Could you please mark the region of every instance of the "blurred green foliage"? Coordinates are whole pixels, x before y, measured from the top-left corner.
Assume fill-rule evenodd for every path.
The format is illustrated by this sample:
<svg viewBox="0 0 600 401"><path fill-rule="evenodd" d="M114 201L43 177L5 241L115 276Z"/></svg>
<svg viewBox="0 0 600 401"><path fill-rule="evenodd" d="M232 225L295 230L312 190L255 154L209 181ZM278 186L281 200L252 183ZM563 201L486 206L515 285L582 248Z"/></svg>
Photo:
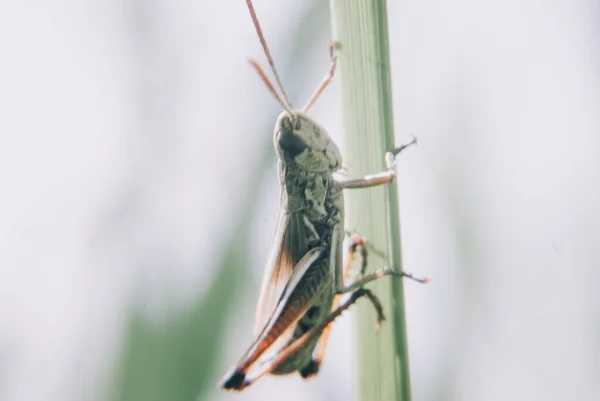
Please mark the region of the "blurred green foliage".
<svg viewBox="0 0 600 401"><path fill-rule="evenodd" d="M232 241L229 251L224 258L217 276L205 297L178 313L167 325L159 326L148 322L143 316L134 315L131 320L123 359L122 372L115 400L182 400L193 400L215 385L214 369L220 349L219 344L223 334L228 313L236 299L230 295L240 289L242 274L238 266L243 266L244 241Z"/></svg>

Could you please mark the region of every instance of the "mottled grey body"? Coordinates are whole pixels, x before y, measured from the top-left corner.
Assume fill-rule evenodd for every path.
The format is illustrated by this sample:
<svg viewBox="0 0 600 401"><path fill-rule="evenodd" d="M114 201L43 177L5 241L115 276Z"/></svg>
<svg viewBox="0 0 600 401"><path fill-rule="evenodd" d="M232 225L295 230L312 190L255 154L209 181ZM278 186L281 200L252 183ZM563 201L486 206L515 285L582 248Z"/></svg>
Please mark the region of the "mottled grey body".
<svg viewBox="0 0 600 401"><path fill-rule="evenodd" d="M331 248L333 237L333 228L337 227L343 232L344 206L342 190L336 184L331 170L319 173L307 172L299 168L293 158L286 159L284 154L284 160L279 164L282 196L282 203L290 213L290 219L303 226L299 231L305 235L304 248L295 250L302 256L315 247ZM331 254L328 252L310 267L299 282L291 298L304 297L312 298L311 306L295 325L293 332L286 345L295 341L328 316L331 312L333 301L336 291L331 273ZM319 340L317 336L306 346L291 356L274 370L272 374L286 374L308 367L312 361L312 355Z"/></svg>
<svg viewBox="0 0 600 401"><path fill-rule="evenodd" d="M332 255L331 249L341 248L344 214L343 192L334 180L333 173L339 169L342 161L339 149L322 127L300 112L291 117L282 112L276 123L274 139L276 151L279 157L280 201L281 210L274 238L273 251L265 277L257 311L256 335L264 334L264 327L277 322L273 312L285 292L294 268L309 251L318 247L325 250L317 260L309 266L295 284L280 314L284 316L302 311L300 317L289 330L288 339L282 346L289 344L301 336L330 314L336 291L331 268L342 269L341 251ZM311 343L274 369L272 373L283 374L303 369L311 363L313 351L320 338L315 338Z"/></svg>

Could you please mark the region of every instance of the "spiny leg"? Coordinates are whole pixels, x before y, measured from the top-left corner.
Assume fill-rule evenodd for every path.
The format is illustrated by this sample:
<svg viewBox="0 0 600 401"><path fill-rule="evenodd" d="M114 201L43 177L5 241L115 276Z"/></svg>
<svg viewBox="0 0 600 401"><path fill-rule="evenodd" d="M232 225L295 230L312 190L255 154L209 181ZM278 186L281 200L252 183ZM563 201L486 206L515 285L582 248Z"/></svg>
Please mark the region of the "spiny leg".
<svg viewBox="0 0 600 401"><path fill-rule="evenodd" d="M373 246L369 244L364 237L354 232L346 232L346 234L350 236L352 242L348 254L348 259L347 264L352 262L357 248L360 248L361 258L362 259L361 264L360 278L356 280L349 286L345 288L343 292L346 293L364 285L369 282L385 276L386 275L392 275L400 277L406 277L421 283L428 283L431 279L428 277L422 278L416 277L409 273L388 268L384 268L376 271L368 275L365 275L368 264L368 248ZM349 270L349 265L344 268ZM375 253L377 253L381 255L380 251ZM344 276L344 282L347 276ZM344 271L347 275L347 270Z"/></svg>
<svg viewBox="0 0 600 401"><path fill-rule="evenodd" d="M335 46L334 42L330 42L329 48L330 54L330 65L328 73L315 92L305 106L304 105L303 112L306 114L325 89L331 82L334 76L335 71L337 66L337 57L335 53Z"/></svg>
<svg viewBox="0 0 600 401"><path fill-rule="evenodd" d="M431 281L429 277L423 277L423 278L415 276L411 273L399 270L388 268L384 268L363 276L348 286L340 290L338 290L338 294L342 294L350 292L362 287L368 283L387 276L405 277L417 282L425 284Z"/></svg>
<svg viewBox="0 0 600 401"><path fill-rule="evenodd" d="M411 141L405 144L404 144L390 152L386 152L385 159L387 170L382 172L354 179L346 179L339 176L335 177L337 185L344 189L348 189L365 188L375 186L388 184L396 180L396 176L395 165L397 156L401 151L417 142L414 136Z"/></svg>
<svg viewBox="0 0 600 401"><path fill-rule="evenodd" d="M351 247L351 251L353 247L356 253L356 248L361 247L361 251L360 252L363 259L361 266L361 272L363 275L366 271L367 261L371 253L383 259L387 258L386 257L386 253L374 247L366 238L355 231L351 230L347 230L343 233L352 241ZM362 247L366 248L363 251Z"/></svg>
<svg viewBox="0 0 600 401"><path fill-rule="evenodd" d="M364 288L360 288L351 294L349 300L332 312L322 321L293 342L280 351L274 358L262 365L260 371L251 377L246 377L236 390L241 390L249 386L266 374L270 373L291 356L305 346L312 340L319 335L338 317L347 309L359 299L364 296L367 296L376 309L378 314L378 325L385 319L380 301L370 290Z"/></svg>
<svg viewBox="0 0 600 401"><path fill-rule="evenodd" d="M351 238L351 244L349 248L343 272L344 283L346 281L357 249L360 248L361 258L361 278L340 290L334 299L332 310L335 311L343 294L354 291L360 291L365 284L383 277L389 275L400 277L406 277L421 283L427 283L431 280L427 277L423 278L414 277L412 274L387 268L381 269L365 276L367 265L368 256L367 245L365 238L355 233L346 232ZM331 326L327 326L324 330L316 349L316 355L309 365L300 371L301 377L308 378L317 374L323 359L330 332ZM379 318L375 330L379 330L381 322L384 320L383 309L378 299L369 290L371 300L375 306L377 310Z"/></svg>
<svg viewBox="0 0 600 401"><path fill-rule="evenodd" d="M348 263L352 263L354 259L354 255L360 247L361 261L361 276L365 274L368 262L368 253L366 241L365 237L353 232L345 232L350 237L351 243L348 254Z"/></svg>
<svg viewBox="0 0 600 401"><path fill-rule="evenodd" d="M349 264L351 264L357 248L360 247L362 260L360 277L352 283L339 290L338 288L338 296L345 293L352 292L370 282L388 275L399 277L405 277L421 283L427 283L430 281L429 277L422 278L414 276L413 274L402 271L389 268L384 268L369 274L364 274L366 273L368 253L367 248L367 243L365 238L355 233L348 233L351 237L352 243L349 252L345 268L344 282L349 269Z"/></svg>

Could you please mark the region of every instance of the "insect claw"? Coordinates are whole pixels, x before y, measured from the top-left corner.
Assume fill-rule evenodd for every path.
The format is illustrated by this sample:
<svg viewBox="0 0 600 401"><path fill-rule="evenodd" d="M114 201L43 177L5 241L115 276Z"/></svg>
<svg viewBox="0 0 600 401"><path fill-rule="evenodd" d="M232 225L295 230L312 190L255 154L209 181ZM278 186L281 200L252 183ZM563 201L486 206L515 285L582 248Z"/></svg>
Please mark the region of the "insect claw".
<svg viewBox="0 0 600 401"><path fill-rule="evenodd" d="M429 283L431 280L432 279L428 276L423 277L425 278L415 276L411 273L404 273L404 276L412 280L420 283L425 284Z"/></svg>
<svg viewBox="0 0 600 401"><path fill-rule="evenodd" d="M411 135L411 140L408 142L400 146L392 151L392 153L394 156L395 157L396 156L402 151L406 148L412 145L416 145L417 143L417 139L416 137Z"/></svg>
<svg viewBox="0 0 600 401"><path fill-rule="evenodd" d="M375 327L375 331L378 332L379 332L383 322L385 321L385 317L383 313L383 310L377 310L378 316L377 321Z"/></svg>
<svg viewBox="0 0 600 401"><path fill-rule="evenodd" d="M407 273L404 275L408 278L413 279L411 280L424 284L430 283L431 279L430 277L426 275L424 278L418 277L413 276L411 273Z"/></svg>
<svg viewBox="0 0 600 401"><path fill-rule="evenodd" d="M334 41L332 39L329 44L329 48L330 58L333 59L334 57L336 45Z"/></svg>
<svg viewBox="0 0 600 401"><path fill-rule="evenodd" d="M385 160L388 170L393 170L396 164L397 156L400 153L406 148L412 145L417 145L417 138L411 135L411 140L408 142L398 147L392 151L385 154Z"/></svg>

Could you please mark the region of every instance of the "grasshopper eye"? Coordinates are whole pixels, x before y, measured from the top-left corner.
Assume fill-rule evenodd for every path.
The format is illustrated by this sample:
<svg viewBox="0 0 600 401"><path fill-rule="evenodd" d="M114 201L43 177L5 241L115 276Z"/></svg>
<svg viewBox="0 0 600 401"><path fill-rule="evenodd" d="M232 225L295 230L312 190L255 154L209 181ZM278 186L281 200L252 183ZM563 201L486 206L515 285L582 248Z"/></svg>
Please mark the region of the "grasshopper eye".
<svg viewBox="0 0 600 401"><path fill-rule="evenodd" d="M282 126L279 137L278 141L281 149L288 154L293 157L301 153L305 150L307 146L304 140L298 136L294 135L293 131L290 127Z"/></svg>

